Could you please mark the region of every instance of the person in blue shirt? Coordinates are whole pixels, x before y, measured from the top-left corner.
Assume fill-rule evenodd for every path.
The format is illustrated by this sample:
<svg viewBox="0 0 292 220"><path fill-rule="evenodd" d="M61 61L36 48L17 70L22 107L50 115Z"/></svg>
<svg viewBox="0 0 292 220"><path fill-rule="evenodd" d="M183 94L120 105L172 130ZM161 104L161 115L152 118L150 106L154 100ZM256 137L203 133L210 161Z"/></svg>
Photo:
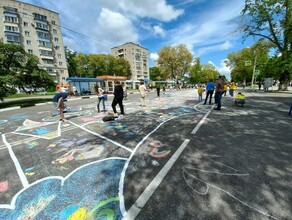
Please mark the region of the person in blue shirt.
<svg viewBox="0 0 292 220"><path fill-rule="evenodd" d="M63 92L59 93L56 93L52 100L56 108L59 109L60 113L60 121L64 121L64 112L66 105L65 106L64 101L68 96L68 94Z"/></svg>
<svg viewBox="0 0 292 220"><path fill-rule="evenodd" d="M208 99L209 96L209 105L211 105L212 97L214 92L215 86L214 82L210 79L206 86L206 97L204 103L205 106Z"/></svg>

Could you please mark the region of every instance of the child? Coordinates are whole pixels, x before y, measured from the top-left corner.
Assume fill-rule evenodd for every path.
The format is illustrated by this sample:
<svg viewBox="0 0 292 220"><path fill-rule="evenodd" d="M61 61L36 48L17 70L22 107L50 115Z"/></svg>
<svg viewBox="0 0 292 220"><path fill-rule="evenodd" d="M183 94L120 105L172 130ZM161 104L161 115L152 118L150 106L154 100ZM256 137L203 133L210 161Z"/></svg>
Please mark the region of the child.
<svg viewBox="0 0 292 220"><path fill-rule="evenodd" d="M233 103L237 106L240 104L242 107L244 103L245 105L245 95L240 92L236 95L235 99L235 103Z"/></svg>
<svg viewBox="0 0 292 220"><path fill-rule="evenodd" d="M202 102L202 95L204 90L200 84L198 90L199 102Z"/></svg>
<svg viewBox="0 0 292 220"><path fill-rule="evenodd" d="M64 101L67 97L68 96L67 93L66 93L60 92L62 93L56 93L52 100L57 110L58 108L60 112L60 121L64 122L64 111L66 107L66 104L65 106Z"/></svg>

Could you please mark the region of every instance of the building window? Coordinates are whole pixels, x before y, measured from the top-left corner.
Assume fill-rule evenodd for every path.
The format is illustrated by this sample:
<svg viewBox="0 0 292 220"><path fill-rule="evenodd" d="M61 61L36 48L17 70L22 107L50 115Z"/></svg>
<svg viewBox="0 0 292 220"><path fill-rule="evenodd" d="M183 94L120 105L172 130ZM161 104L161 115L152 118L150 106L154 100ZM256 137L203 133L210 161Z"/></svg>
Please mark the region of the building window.
<svg viewBox="0 0 292 220"><path fill-rule="evenodd" d="M39 50L40 54L40 55L44 56L48 56L52 57L53 55L52 51L43 50Z"/></svg>
<svg viewBox="0 0 292 220"><path fill-rule="evenodd" d="M22 17L28 17L30 16L26 13L21 14L24 16Z"/></svg>
<svg viewBox="0 0 292 220"><path fill-rule="evenodd" d="M19 44L20 43L20 39L19 36L10 35L6 35L7 41L7 42L12 43Z"/></svg>
<svg viewBox="0 0 292 220"><path fill-rule="evenodd" d="M19 33L19 28L18 27L10 26L5 26L5 31L14 32Z"/></svg>
<svg viewBox="0 0 292 220"><path fill-rule="evenodd" d="M33 54L33 50L29 49L28 48L28 53Z"/></svg>
<svg viewBox="0 0 292 220"><path fill-rule="evenodd" d="M25 31L25 36L29 37L30 36L30 32L29 31Z"/></svg>
<svg viewBox="0 0 292 220"><path fill-rule="evenodd" d="M11 16L7 16L6 14L5 18L5 22L16 23L18 23L18 21L17 17Z"/></svg>
<svg viewBox="0 0 292 220"><path fill-rule="evenodd" d="M23 22L24 27L29 27L29 23L27 22Z"/></svg>
<svg viewBox="0 0 292 220"><path fill-rule="evenodd" d="M56 22L53 20L51 21L52 25L56 25Z"/></svg>
<svg viewBox="0 0 292 220"><path fill-rule="evenodd" d="M47 21L47 17L43 15L36 13L32 13L34 14L34 18L38 20Z"/></svg>
<svg viewBox="0 0 292 220"><path fill-rule="evenodd" d="M64 64L61 62L59 62L59 66L62 66Z"/></svg>
<svg viewBox="0 0 292 220"><path fill-rule="evenodd" d="M36 22L36 27L40 29L49 30L49 26L48 25L44 23Z"/></svg>
<svg viewBox="0 0 292 220"><path fill-rule="evenodd" d="M62 58L61 54L57 54L58 59L61 59Z"/></svg>
<svg viewBox="0 0 292 220"><path fill-rule="evenodd" d="M53 29L53 33L56 34L58 33L56 29Z"/></svg>
<svg viewBox="0 0 292 220"><path fill-rule="evenodd" d="M55 46L55 49L58 50L61 48L59 46Z"/></svg>
<svg viewBox="0 0 292 220"><path fill-rule="evenodd" d="M58 38L56 36L54 39L55 42L58 42Z"/></svg>
<svg viewBox="0 0 292 220"><path fill-rule="evenodd" d="M37 31L37 34L39 38L48 39L50 39L50 34L46 32Z"/></svg>
<svg viewBox="0 0 292 220"><path fill-rule="evenodd" d="M25 41L27 42L27 45L31 45L33 43L29 40Z"/></svg>
<svg viewBox="0 0 292 220"><path fill-rule="evenodd" d="M64 73L64 70L60 70L60 73ZM65 79L64 77L63 79Z"/></svg>
<svg viewBox="0 0 292 220"><path fill-rule="evenodd" d="M40 40L38 41L39 45L39 46L48 47L46 48L51 48L52 46L53 45L49 42Z"/></svg>

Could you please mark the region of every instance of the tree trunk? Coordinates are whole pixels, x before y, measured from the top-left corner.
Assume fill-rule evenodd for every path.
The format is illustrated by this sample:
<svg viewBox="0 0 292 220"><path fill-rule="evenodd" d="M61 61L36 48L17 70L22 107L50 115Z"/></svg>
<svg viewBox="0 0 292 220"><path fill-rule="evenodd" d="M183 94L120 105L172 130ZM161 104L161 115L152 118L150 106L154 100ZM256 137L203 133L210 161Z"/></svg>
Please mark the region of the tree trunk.
<svg viewBox="0 0 292 220"><path fill-rule="evenodd" d="M290 72L286 70L285 70L283 74L281 76L279 80L280 82L278 87L278 91L286 91L288 90L289 78Z"/></svg>

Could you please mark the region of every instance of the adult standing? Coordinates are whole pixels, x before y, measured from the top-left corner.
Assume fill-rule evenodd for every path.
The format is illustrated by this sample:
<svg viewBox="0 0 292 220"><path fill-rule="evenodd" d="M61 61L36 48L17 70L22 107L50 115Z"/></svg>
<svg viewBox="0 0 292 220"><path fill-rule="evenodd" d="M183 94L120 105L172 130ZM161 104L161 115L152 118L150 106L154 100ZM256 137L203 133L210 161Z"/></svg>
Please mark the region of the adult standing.
<svg viewBox="0 0 292 220"><path fill-rule="evenodd" d="M231 80L229 87L229 93L232 98L234 96L234 92L237 88L235 83L234 80Z"/></svg>
<svg viewBox="0 0 292 220"><path fill-rule="evenodd" d="M217 106L213 109L216 110L221 110L221 101L222 95L224 91L224 84L225 84L223 80L222 81L222 76L219 76L219 77L216 81L215 87L216 85L215 94L215 103L217 103Z"/></svg>
<svg viewBox="0 0 292 220"><path fill-rule="evenodd" d="M99 113L100 111L100 104L102 101L103 108L103 112L107 111L106 110L105 105L105 101L104 90L97 85L96 84L95 89L96 93L98 97L98 102L96 108L98 111Z"/></svg>
<svg viewBox="0 0 292 220"><path fill-rule="evenodd" d="M68 96L67 93L62 92L60 93L56 93L52 100L57 110L58 109L59 109L60 115L60 121L64 121L64 112L66 105L65 106L64 101L67 97Z"/></svg>
<svg viewBox="0 0 292 220"><path fill-rule="evenodd" d="M206 86L206 91L207 91L205 100L204 105L205 105L208 99L209 96L209 105L211 105L212 97L214 92L215 86L214 82L210 79Z"/></svg>
<svg viewBox="0 0 292 220"><path fill-rule="evenodd" d="M123 88L120 83L120 81L115 81L114 92L114 97L112 103L112 108L115 114L115 116L118 116L116 108L116 105L119 104L120 112L121 110L121 115L124 115L124 108L123 103L124 93Z"/></svg>
<svg viewBox="0 0 292 220"><path fill-rule="evenodd" d="M139 87L139 91L141 98L141 106L144 107L146 106L146 92L147 90L146 86L145 86L143 81L141 81Z"/></svg>
<svg viewBox="0 0 292 220"><path fill-rule="evenodd" d="M160 84L157 83L156 88L157 93L157 97L160 97Z"/></svg>
<svg viewBox="0 0 292 220"><path fill-rule="evenodd" d="M75 85L73 85L72 89L75 96L76 98L77 96L77 89Z"/></svg>

